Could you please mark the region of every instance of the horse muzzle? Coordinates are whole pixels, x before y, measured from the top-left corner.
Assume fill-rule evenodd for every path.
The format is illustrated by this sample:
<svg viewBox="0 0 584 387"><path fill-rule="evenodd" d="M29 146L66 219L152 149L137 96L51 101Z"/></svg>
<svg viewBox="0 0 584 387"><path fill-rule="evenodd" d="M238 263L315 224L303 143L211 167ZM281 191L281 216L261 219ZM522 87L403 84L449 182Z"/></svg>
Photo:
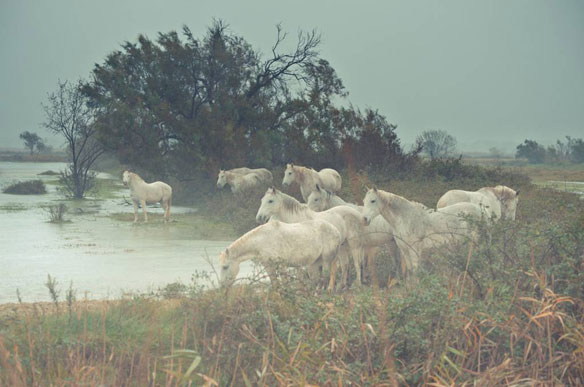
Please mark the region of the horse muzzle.
<svg viewBox="0 0 584 387"><path fill-rule="evenodd" d="M364 226L369 226L370 222L371 224L371 219L368 217L365 216L362 218L362 222Z"/></svg>
<svg viewBox="0 0 584 387"><path fill-rule="evenodd" d="M258 215L257 217L256 215L256 221L258 224L262 224L266 223L269 219L268 217L262 215Z"/></svg>

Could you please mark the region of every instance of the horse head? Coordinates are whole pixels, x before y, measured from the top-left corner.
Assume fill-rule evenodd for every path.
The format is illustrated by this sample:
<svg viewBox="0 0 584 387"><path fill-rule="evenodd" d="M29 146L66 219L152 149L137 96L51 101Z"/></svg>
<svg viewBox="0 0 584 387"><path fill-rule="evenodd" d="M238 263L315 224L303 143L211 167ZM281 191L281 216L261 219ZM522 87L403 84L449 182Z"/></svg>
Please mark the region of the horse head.
<svg viewBox="0 0 584 387"><path fill-rule="evenodd" d="M315 189L311 192L307 199L307 204L311 210L319 212L325 210L327 206L327 200L329 197L328 192L322 189L317 183Z"/></svg>
<svg viewBox="0 0 584 387"><path fill-rule="evenodd" d="M292 164L287 164L284 174L284 177L282 183L283 186L288 186L292 184L295 180L295 176L296 170L295 172L294 164L290 163Z"/></svg>
<svg viewBox="0 0 584 387"><path fill-rule="evenodd" d="M235 260L229 260L229 248L227 248L219 255L220 273L220 282L221 286L230 286L234 282L237 275L239 271L239 262Z"/></svg>
<svg viewBox="0 0 584 387"><path fill-rule="evenodd" d="M278 212L281 204L281 199L279 196L279 191L275 188L271 186L266 192L262 198L260 207L256 215L256 221L261 224L267 222L274 214Z"/></svg>
<svg viewBox="0 0 584 387"><path fill-rule="evenodd" d="M376 187L375 187L368 190L363 200L364 207L363 214L363 222L365 225L369 225L371 221L375 217L380 214L381 208L378 195L378 191Z"/></svg>
<svg viewBox="0 0 584 387"><path fill-rule="evenodd" d="M220 188L224 187L227 182L225 174L225 170L220 169L218 176L218 179L216 184L218 188Z"/></svg>
<svg viewBox="0 0 584 387"><path fill-rule="evenodd" d="M131 178L131 172L128 170L124 170L122 176L122 181L124 185L124 186L128 186L130 182Z"/></svg>

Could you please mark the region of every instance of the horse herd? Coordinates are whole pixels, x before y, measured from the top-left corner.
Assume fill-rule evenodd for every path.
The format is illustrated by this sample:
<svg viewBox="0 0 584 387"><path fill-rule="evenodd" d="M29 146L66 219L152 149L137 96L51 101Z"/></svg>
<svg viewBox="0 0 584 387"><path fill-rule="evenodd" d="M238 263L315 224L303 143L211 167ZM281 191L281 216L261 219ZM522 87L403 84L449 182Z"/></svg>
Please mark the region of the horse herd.
<svg viewBox="0 0 584 387"><path fill-rule="evenodd" d="M505 186L485 187L475 191L450 190L441 197L434 209L392 193L375 188L368 189L363 200L363 206L346 202L335 193L341 189L342 179L338 171L328 168L319 171L309 168L288 164L284 173L283 187L297 182L305 204L273 187L273 176L268 169L239 168L219 171L217 183L219 188L229 185L233 193L240 193L257 186L268 186L256 215L256 221L261 225L246 233L227 247L219 256L221 285L229 285L236 279L241 261L254 259L264 265L271 279L275 279L274 261L306 268L309 278L317 283L322 272L329 272L328 290L335 289L336 271L341 268L341 280L337 287L347 286L351 258L355 269L355 284L361 285L362 265L371 265L378 250L385 246L400 263L403 273L412 272L417 268L424 253L437 246L464 238L474 238L474 233L468 219L486 218L490 221L515 218L519 192ZM160 202L164 210L164 220L169 220L172 188L164 182L146 183L136 174L124 170L123 183L130 188L136 223L138 203L142 206L147 222L146 203Z"/></svg>

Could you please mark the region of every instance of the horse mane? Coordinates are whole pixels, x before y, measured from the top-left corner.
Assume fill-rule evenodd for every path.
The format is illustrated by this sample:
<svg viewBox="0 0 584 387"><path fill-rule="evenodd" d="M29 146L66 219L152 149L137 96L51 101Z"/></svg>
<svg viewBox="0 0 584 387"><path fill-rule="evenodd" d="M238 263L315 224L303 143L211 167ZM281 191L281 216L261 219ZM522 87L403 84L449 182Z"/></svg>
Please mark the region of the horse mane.
<svg viewBox="0 0 584 387"><path fill-rule="evenodd" d="M226 250L237 248L237 247L245 242L266 226L269 223L266 223L255 228L246 233L236 240L230 245L228 246ZM269 221L272 222L272 220ZM230 254L229 257L231 257Z"/></svg>
<svg viewBox="0 0 584 387"><path fill-rule="evenodd" d="M494 194L496 198L500 200L501 201L509 200L513 199L516 195L516 192L510 188L506 186L502 185L498 185L494 187L485 187L480 189L479 191L482 190L488 191Z"/></svg>
<svg viewBox="0 0 584 387"><path fill-rule="evenodd" d="M324 190L326 196L329 201L332 199L335 194L332 192L328 190L320 188L323 190Z"/></svg>
<svg viewBox="0 0 584 387"><path fill-rule="evenodd" d="M144 182L144 180L137 174L133 172L129 172L130 176L131 180L132 179L136 178L138 180L136 181L140 181Z"/></svg>
<svg viewBox="0 0 584 387"><path fill-rule="evenodd" d="M515 191L510 188L506 186L500 185L499 185L494 188L499 192L499 196L501 200L510 200L516 197L516 191Z"/></svg>
<svg viewBox="0 0 584 387"><path fill-rule="evenodd" d="M292 213L296 213L306 209L307 205L303 203L301 203L297 200L291 196L284 193L278 190L278 194L282 196L283 199L282 202L284 209Z"/></svg>
<svg viewBox="0 0 584 387"><path fill-rule="evenodd" d="M297 178L299 183L301 183L304 181L305 177L305 170L307 170L307 168L302 166L292 166L296 174L297 172Z"/></svg>
<svg viewBox="0 0 584 387"><path fill-rule="evenodd" d="M224 170L223 172L227 183L228 183L232 182L233 178L237 175L236 173L232 172L229 170Z"/></svg>
<svg viewBox="0 0 584 387"><path fill-rule="evenodd" d="M294 165L293 167L295 172L298 174L298 183L302 183L305 179L307 174L311 172L317 173L317 171L312 168L310 168L302 166L298 166Z"/></svg>
<svg viewBox="0 0 584 387"><path fill-rule="evenodd" d="M411 200L396 194L381 190L377 190L378 194L378 197L384 204L389 205L391 200L391 196L393 196L405 201L423 210L428 210L429 208L423 204L419 202Z"/></svg>

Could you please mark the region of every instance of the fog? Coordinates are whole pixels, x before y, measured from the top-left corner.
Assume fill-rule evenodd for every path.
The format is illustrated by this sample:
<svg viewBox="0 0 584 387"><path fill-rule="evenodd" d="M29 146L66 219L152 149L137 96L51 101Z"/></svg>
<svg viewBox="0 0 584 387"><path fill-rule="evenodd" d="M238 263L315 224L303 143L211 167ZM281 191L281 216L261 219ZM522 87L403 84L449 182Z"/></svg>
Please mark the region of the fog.
<svg viewBox="0 0 584 387"><path fill-rule="evenodd" d="M57 80L87 79L93 67L125 41L134 41L139 33L155 38L158 31L180 30L186 24L199 37L216 17L229 24L232 31L242 36L255 47L267 54L275 38L275 25L281 22L291 44L298 30L316 29L324 36L320 52L336 70L350 94L344 103L377 109L398 127L397 132L404 143L411 143L422 130L444 129L456 137L462 150L486 150L494 145L509 152L526 137L545 143L569 135L582 137L584 117L584 4L578 1L551 2L539 0L474 2L462 1L403 1L395 2L312 1L278 2L263 0L251 3L236 1L214 2L176 1L172 3L134 0L89 2L72 1L4 1L0 3L0 85L0 147L23 147L17 135L24 130L36 131L53 145L59 145L59 139L50 136L42 127L44 117L41 105L48 93L56 89Z"/></svg>

